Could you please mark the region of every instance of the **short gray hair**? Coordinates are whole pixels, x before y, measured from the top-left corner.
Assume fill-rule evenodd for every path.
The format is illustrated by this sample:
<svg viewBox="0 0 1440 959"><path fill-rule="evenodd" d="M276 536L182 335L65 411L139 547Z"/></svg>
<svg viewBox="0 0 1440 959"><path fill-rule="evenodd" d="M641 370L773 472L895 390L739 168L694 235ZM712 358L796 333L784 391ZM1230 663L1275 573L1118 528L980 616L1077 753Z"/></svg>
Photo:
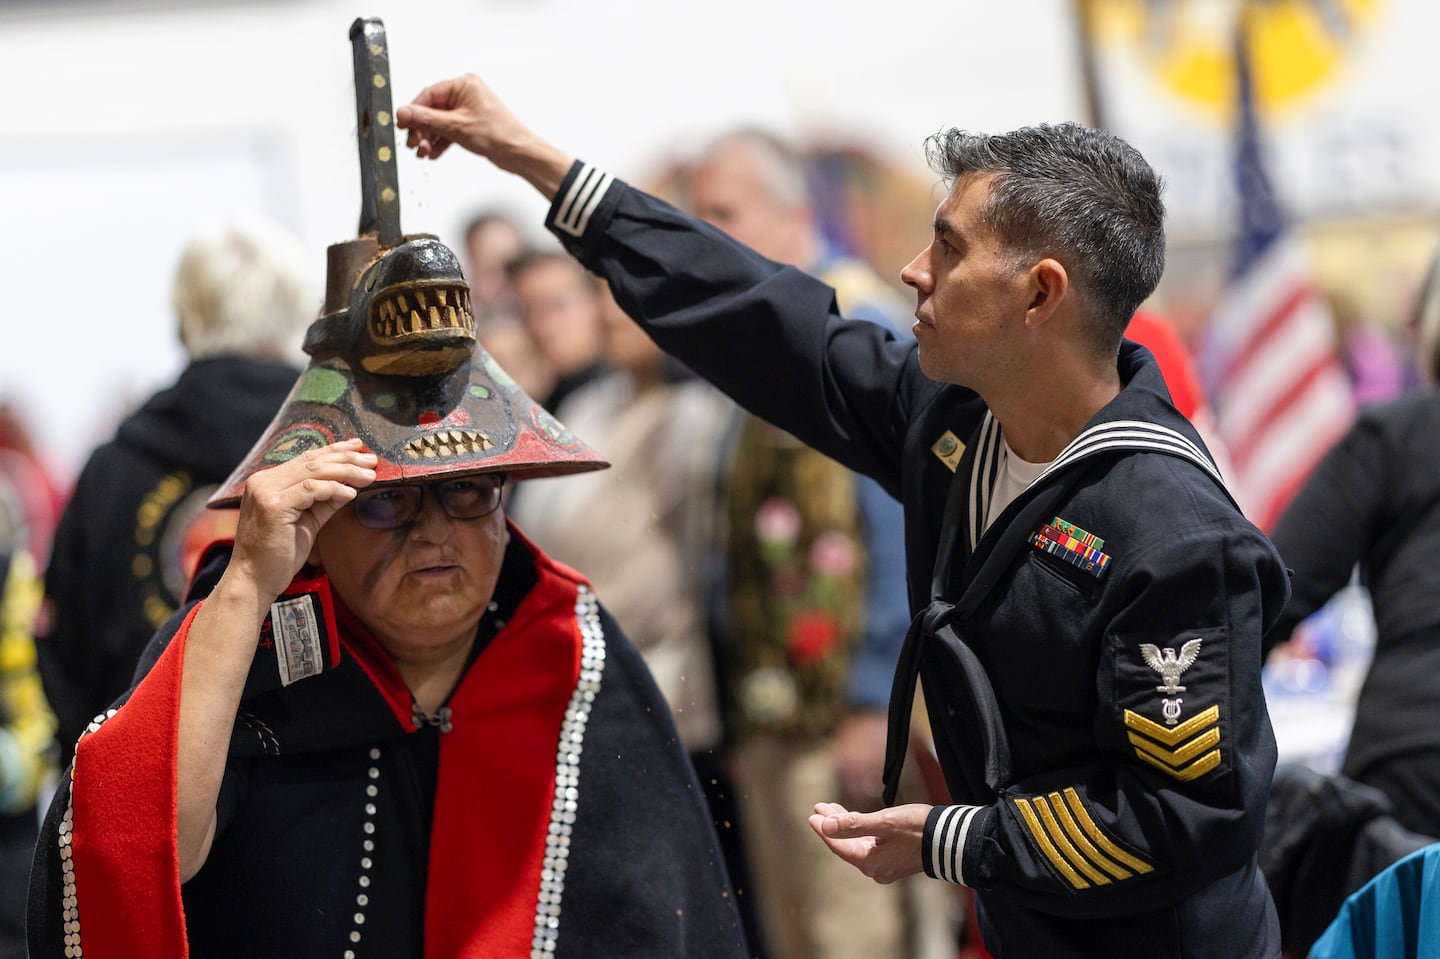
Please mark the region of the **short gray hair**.
<svg viewBox="0 0 1440 959"><path fill-rule="evenodd" d="M983 216L1005 244L1020 258L1054 256L1070 271L1095 320L1096 344L1110 350L1116 348L1134 312L1157 286L1165 265L1164 211L1161 179L1136 149L1113 134L1071 123L1027 127L991 136L954 129L935 134L926 143L927 156L933 168L952 182L976 175L995 174Z"/></svg>

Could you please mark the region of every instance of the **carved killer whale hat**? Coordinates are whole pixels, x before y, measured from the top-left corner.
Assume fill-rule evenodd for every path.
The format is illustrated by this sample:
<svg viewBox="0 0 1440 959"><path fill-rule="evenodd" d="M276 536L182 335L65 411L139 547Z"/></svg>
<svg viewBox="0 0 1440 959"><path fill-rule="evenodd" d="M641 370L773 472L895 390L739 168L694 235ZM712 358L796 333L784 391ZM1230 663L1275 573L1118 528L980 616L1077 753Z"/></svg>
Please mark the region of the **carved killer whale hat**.
<svg viewBox="0 0 1440 959"><path fill-rule="evenodd" d="M428 477L498 472L520 479L596 470L609 465L519 387L476 341L468 286L454 253L432 235L401 235L384 29L378 20L366 19L352 25L363 189L360 237L329 247L326 303L306 334L304 350L312 358L267 430L208 503L214 508L237 504L249 475L330 443L358 436L378 458L376 484L405 482Z"/></svg>

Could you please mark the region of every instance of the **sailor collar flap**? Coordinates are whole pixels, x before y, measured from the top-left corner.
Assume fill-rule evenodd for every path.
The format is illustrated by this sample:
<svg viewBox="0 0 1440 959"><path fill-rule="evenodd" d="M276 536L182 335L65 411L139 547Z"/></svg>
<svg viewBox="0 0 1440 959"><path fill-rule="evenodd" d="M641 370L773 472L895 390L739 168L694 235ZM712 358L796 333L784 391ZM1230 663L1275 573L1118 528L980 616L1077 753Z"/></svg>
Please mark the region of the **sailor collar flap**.
<svg viewBox="0 0 1440 959"><path fill-rule="evenodd" d="M1005 519L1047 485L1062 483L1079 464L1103 454L1122 455L1137 452L1156 452L1187 460L1199 468L1230 496L1218 468L1205 450L1181 432L1166 426L1141 420L1123 419L1097 423L1088 427L1067 445L1060 454L1006 510L994 524L997 529L1007 529ZM988 504L998 482L1003 440L999 426L988 411L980 429L980 438L970 472L967 498L968 542L971 550L977 550L984 535L983 523Z"/></svg>
<svg viewBox="0 0 1440 959"><path fill-rule="evenodd" d="M987 410L957 469L946 506L932 580L931 599L953 595L952 564L958 555L964 555L963 595L956 608L962 617L974 609L1040 520L1049 520L1047 512L1073 484L1103 457L1110 462L1137 453L1158 453L1188 461L1211 479L1233 504L1221 473L1188 424L1165 399L1158 370L1148 352L1136 346L1121 353L1121 374L1130 374L1121 390L1002 513L987 532L983 525L1003 467L1004 438L999 424Z"/></svg>

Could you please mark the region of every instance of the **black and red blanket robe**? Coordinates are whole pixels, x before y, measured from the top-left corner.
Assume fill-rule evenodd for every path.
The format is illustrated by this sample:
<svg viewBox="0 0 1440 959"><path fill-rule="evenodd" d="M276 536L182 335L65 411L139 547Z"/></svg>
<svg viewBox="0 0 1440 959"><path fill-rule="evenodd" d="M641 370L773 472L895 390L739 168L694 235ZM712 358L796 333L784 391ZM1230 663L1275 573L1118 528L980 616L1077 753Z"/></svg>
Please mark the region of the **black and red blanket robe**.
<svg viewBox="0 0 1440 959"><path fill-rule="evenodd" d="M578 574L547 558L514 529L496 596L510 589L514 607L481 623L492 632L449 701L448 732L415 716L409 693L386 655L332 594L324 577L298 578L282 600L301 598L321 631L325 671L281 688L268 620L235 728L218 810L220 825L206 866L182 888L176 858L176 738L181 668L188 628L199 603L189 603L151 644L144 678L80 738L75 762L51 806L32 877L29 936L33 957L398 957L740 957L747 952L710 819L667 708L639 656ZM198 579L194 595L207 594L223 564L217 560Z"/></svg>

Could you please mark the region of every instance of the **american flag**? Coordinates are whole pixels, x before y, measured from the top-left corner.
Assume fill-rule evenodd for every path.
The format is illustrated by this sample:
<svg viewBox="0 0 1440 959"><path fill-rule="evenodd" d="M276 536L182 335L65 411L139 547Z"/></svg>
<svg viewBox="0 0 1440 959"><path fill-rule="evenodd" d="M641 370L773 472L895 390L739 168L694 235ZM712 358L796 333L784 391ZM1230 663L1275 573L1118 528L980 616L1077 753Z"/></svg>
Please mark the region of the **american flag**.
<svg viewBox="0 0 1440 959"><path fill-rule="evenodd" d="M1280 206L1264 167L1242 16L1236 48L1239 125L1234 167L1239 205L1238 230L1230 279L1210 322L1201 358L1222 435L1232 459L1230 487L1251 520L1263 530L1271 530L1283 509L1321 457L1348 427L1355 413L1351 385L1338 357L1336 332L1328 306L1311 281L1307 259Z"/></svg>

